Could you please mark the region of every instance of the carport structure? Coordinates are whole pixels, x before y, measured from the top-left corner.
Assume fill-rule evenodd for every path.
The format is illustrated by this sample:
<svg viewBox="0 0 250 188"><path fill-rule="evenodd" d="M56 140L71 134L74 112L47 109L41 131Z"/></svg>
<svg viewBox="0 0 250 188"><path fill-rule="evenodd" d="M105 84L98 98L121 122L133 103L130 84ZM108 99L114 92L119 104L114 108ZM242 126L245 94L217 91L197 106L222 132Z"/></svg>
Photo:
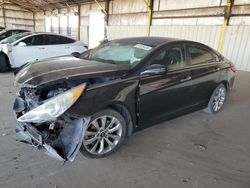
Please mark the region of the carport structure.
<svg viewBox="0 0 250 188"><path fill-rule="evenodd" d="M104 15L105 23L102 34L109 39L136 36L162 36L180 38L192 40L204 43L219 51L229 59L235 63L238 70L250 71L249 35L250 31L250 2L247 0L206 0L200 1L192 0L188 1L160 0L108 0L104 1L96 0L91 1L89 0L73 0L69 1L63 0L34 0L30 1L24 0L0 0L0 25L9 28L24 28L37 31L50 31L63 34L68 35L88 43L91 37L90 15L94 12L101 11Z"/></svg>

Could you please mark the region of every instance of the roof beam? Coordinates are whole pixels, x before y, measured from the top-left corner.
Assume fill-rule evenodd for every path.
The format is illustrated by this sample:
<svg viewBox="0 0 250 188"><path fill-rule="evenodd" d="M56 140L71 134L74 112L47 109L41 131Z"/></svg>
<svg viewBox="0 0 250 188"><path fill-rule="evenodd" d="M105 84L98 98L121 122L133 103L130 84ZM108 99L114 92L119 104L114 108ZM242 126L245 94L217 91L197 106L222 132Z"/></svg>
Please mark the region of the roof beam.
<svg viewBox="0 0 250 188"><path fill-rule="evenodd" d="M50 9L48 10L52 12L54 9L58 9L58 7L57 7L51 3L50 3L46 0L42 0L42 2L44 2L48 7L46 8Z"/></svg>
<svg viewBox="0 0 250 188"><path fill-rule="evenodd" d="M16 5L22 8L31 12L35 11L31 9L31 6L28 5L22 2L21 2L14 0L9 0L11 3L12 4ZM34 5L32 5L32 9L33 8L35 8L35 10L42 11L44 10Z"/></svg>

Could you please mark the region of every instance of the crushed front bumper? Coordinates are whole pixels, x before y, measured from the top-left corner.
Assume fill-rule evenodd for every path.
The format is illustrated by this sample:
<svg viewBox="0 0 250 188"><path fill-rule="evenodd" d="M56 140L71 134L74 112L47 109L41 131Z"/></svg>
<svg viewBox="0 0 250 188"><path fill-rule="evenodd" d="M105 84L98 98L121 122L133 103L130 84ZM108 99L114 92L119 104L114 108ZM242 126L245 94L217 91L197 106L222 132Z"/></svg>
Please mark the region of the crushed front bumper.
<svg viewBox="0 0 250 188"><path fill-rule="evenodd" d="M45 151L46 154L56 159L63 161L73 161L75 158L81 146L85 131L90 119L91 118L74 118L73 120L65 122L61 131L59 132L57 137L49 142L46 139L44 133L40 132L37 127L31 124L27 123L21 123L19 121L16 127L16 132L17 140L34 146Z"/></svg>

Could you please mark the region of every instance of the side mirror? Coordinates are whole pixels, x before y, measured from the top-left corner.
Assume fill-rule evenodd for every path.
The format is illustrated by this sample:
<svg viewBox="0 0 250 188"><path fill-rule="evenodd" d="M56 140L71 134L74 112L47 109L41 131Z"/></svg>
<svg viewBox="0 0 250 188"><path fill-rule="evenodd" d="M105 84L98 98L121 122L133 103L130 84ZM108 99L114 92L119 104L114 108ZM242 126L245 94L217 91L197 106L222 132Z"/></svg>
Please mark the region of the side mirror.
<svg viewBox="0 0 250 188"><path fill-rule="evenodd" d="M151 65L145 68L141 73L141 75L163 75L167 73L167 69L166 66L159 64L155 64Z"/></svg>
<svg viewBox="0 0 250 188"><path fill-rule="evenodd" d="M23 47L27 46L26 43L22 42L20 42L19 41L18 46Z"/></svg>

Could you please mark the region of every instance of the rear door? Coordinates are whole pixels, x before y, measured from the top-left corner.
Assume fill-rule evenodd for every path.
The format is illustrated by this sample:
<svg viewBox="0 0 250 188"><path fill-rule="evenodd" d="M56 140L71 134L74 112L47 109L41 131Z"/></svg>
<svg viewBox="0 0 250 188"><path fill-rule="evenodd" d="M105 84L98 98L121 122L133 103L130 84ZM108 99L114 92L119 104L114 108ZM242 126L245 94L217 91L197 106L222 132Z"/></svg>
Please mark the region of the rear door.
<svg viewBox="0 0 250 188"><path fill-rule="evenodd" d="M210 49L206 46L195 43L187 43L186 48L188 53L188 59L190 63L191 71L191 76L193 81L192 92L192 96L193 104L196 105L200 105L205 107L208 103L213 91L216 87L220 76L220 64L219 59L215 53Z"/></svg>
<svg viewBox="0 0 250 188"><path fill-rule="evenodd" d="M46 35L46 43L48 51L48 56L51 57L61 56L65 55L69 55L73 53L72 45L70 45L76 41L74 40L63 36L53 35Z"/></svg>
<svg viewBox="0 0 250 188"><path fill-rule="evenodd" d="M188 108L191 104L191 99L190 101L191 93L190 89L192 88L191 73L187 67L186 54L185 56L184 46L181 44L174 44L174 45L163 48L160 52L153 56L149 63L150 64L162 64L166 65L168 70L165 75L161 75L151 76L149 75L141 76L140 84L139 121L139 125L147 126L155 122L163 120L175 114Z"/></svg>

